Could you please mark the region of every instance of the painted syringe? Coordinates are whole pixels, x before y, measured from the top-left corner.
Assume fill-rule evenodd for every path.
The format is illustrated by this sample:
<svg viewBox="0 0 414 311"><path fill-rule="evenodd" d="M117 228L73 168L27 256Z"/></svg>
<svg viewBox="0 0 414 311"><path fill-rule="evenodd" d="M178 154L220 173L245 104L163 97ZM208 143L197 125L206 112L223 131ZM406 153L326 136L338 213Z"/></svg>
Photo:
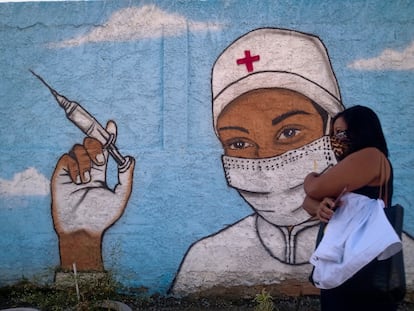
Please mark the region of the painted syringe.
<svg viewBox="0 0 414 311"><path fill-rule="evenodd" d="M58 103L64 110L67 118L71 121L88 136L96 139L102 143L104 147L114 159L119 166L120 170L125 169L129 166L130 161L128 157L123 157L115 145L115 138L113 134L108 133L102 125L87 111L77 102L68 100L66 97L60 94L46 83L44 79L33 71L29 69L31 73L39 79L50 91Z"/></svg>

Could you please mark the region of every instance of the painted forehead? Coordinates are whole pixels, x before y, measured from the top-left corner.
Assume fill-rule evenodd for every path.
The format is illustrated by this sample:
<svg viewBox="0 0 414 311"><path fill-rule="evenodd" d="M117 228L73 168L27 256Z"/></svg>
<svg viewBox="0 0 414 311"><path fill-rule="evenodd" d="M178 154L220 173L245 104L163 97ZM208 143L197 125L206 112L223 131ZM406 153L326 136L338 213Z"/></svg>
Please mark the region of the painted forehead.
<svg viewBox="0 0 414 311"><path fill-rule="evenodd" d="M317 112L313 102L305 96L297 92L288 89L272 88L266 89L257 89L246 93L240 96L227 105L220 114L218 118L220 119L222 116L232 112L240 113L244 110L251 111L252 109L259 110L270 110L285 112L294 109L299 109L314 113Z"/></svg>

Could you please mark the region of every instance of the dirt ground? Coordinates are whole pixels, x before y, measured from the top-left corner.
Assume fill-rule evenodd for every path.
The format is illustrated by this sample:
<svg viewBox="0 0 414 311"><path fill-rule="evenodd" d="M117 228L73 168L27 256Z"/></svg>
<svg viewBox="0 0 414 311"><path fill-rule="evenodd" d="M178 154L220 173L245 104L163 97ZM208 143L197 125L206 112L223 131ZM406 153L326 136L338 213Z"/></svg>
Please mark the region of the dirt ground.
<svg viewBox="0 0 414 311"><path fill-rule="evenodd" d="M4 309L21 307L32 308L43 311L68 311L109 310L108 308L96 307L105 299L122 302L135 311L145 310L152 311L254 311L258 310L267 311L271 309L267 308L256 308L260 305L253 299L254 295L244 296L250 298L240 298L244 295L233 295L232 298L213 298L218 296L210 296L207 298L194 298L180 299L158 295L150 296L131 294L121 294L113 292L104 293L100 295L94 290L80 296L80 301L73 289L58 290L52 287L39 287L27 282L14 286L0 287L0 311ZM274 306L273 311L320 311L319 295L312 295L285 296L277 295L271 296ZM407 301L403 302L398 309L398 311L414 311L414 293L407 293L406 297Z"/></svg>
<svg viewBox="0 0 414 311"><path fill-rule="evenodd" d="M145 305L138 306L130 305L133 310L167 311L216 311L254 311L257 305L258 304L251 300L227 301L211 301L206 300L194 301L176 301L166 299L168 300L161 300ZM274 299L274 311L320 311L319 297L313 296L304 296L302 297L292 297L278 298ZM399 306L398 311L414 311L414 303L404 302Z"/></svg>
<svg viewBox="0 0 414 311"><path fill-rule="evenodd" d="M136 305L130 304L130 307L134 310L166 311L176 311L180 310L185 311L246 311L253 311L258 304L254 301L250 299L248 300L209 300L205 299L197 300L187 300L165 299L162 298L155 301L142 305ZM273 299L275 308L274 311L315 311L319 310L319 301L318 297L304 297L290 298L287 297L283 298Z"/></svg>
<svg viewBox="0 0 414 311"><path fill-rule="evenodd" d="M252 300L209 300L205 299L195 300L183 300L168 298L154 298L146 300L124 297L123 302L135 311L145 310L150 311L254 311L258 304ZM274 311L320 311L319 297L315 296L304 296L302 297L291 297L277 298L273 299L274 305ZM33 305L24 304L17 304L9 300L9 298L0 296L0 311L3 309L19 307L29 307L44 311L53 310L68 310L72 311L95 310L109 310L106 308L91 308L87 307L77 308L63 308L60 306L50 306L43 309ZM399 306L398 311L414 311L414 303L404 302Z"/></svg>

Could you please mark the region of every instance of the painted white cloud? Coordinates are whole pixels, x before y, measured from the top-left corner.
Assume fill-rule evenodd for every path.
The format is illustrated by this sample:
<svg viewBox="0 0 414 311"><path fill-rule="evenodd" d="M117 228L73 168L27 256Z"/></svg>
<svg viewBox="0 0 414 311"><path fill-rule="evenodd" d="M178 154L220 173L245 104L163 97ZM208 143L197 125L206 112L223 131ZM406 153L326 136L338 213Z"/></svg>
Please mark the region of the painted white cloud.
<svg viewBox="0 0 414 311"><path fill-rule="evenodd" d="M357 60L348 65L349 68L360 70L414 70L414 40L411 44L402 51L398 51L390 49L386 49L378 56L374 58Z"/></svg>
<svg viewBox="0 0 414 311"><path fill-rule="evenodd" d="M181 15L166 12L154 5L146 5L141 7L130 7L119 10L113 13L104 25L93 28L89 33L64 41L50 44L49 47L70 47L77 46L88 43L101 42L112 42L129 41L148 38L167 37L176 36L186 32L187 30L196 31L212 30L215 31L221 29L222 25L218 23L208 23L189 20L185 17Z"/></svg>
<svg viewBox="0 0 414 311"><path fill-rule="evenodd" d="M24 171L14 175L12 180L0 179L0 196L19 196L40 195L44 196L49 194L49 188L50 182L45 176L38 172L35 168L31 167Z"/></svg>

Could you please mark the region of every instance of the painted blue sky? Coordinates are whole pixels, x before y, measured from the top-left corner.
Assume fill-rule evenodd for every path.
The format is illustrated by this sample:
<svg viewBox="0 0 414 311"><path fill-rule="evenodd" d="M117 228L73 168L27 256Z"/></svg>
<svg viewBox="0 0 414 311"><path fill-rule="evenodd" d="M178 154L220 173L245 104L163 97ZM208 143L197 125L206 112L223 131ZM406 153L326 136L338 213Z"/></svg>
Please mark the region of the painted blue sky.
<svg viewBox="0 0 414 311"><path fill-rule="evenodd" d="M137 254L127 254L147 268L147 273L132 276L136 285L149 283L154 288L167 288L187 247L197 239L214 232L248 214L250 210L237 194L227 187L220 161L221 149L212 127L210 84L210 71L215 59L226 46L241 35L253 29L267 26L293 29L318 35L327 46L339 83L345 106L360 104L369 106L378 112L384 128L395 170L395 189L394 200L407 208L405 224L407 232L414 232L414 159L413 144L414 94L412 83L414 76L414 7L413 1L238 1L234 0L212 1L77 1L8 3L0 4L0 178L0 215L0 232L21 243L17 246L9 245L16 254L32 241L13 233L9 223L22 224L26 218L25 231L38 233L38 223L43 224L42 235L36 242L49 258L39 260L38 267L56 265L58 261L57 247L50 215L49 180L59 156L84 138L81 132L67 120L49 92L28 70L34 70L59 92L69 98L78 101L102 123L113 118L118 124L118 146L122 153L134 156L137 160L133 195L124 216L109 232L105 247L108 253L115 243L123 250L135 248ZM135 266L127 258L121 266ZM0 266L10 267L10 262L0 262ZM51 249L41 248L44 243L52 245ZM174 248L169 241L173 237L176 242ZM123 268L124 276L133 272ZM160 247L153 250L154 240Z"/></svg>

